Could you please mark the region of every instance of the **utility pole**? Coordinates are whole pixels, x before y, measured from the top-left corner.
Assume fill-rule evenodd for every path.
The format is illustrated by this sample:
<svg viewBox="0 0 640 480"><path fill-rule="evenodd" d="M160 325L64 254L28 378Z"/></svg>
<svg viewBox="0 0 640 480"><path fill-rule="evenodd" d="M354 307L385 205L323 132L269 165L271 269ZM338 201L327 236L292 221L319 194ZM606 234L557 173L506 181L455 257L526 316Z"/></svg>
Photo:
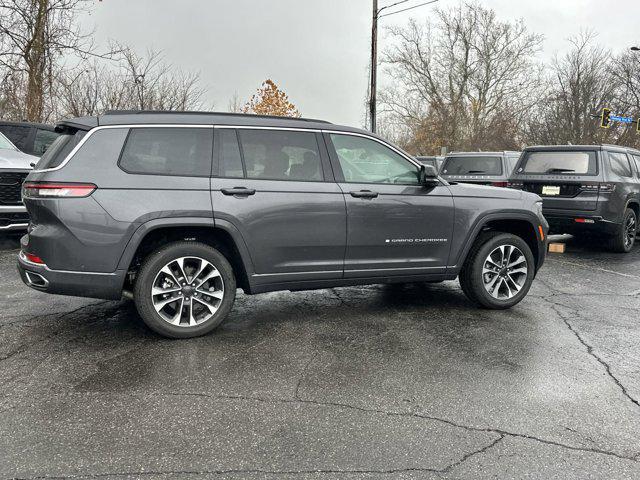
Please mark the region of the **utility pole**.
<svg viewBox="0 0 640 480"><path fill-rule="evenodd" d="M378 0L373 0L372 30L371 47L371 67L370 90L369 110L370 114L370 127L372 132L376 133L376 108L377 94L376 96L377 88L377 41L378 19L379 12L378 7Z"/></svg>
<svg viewBox="0 0 640 480"><path fill-rule="evenodd" d="M411 10L437 2L439 0L430 0L420 4L381 15L379 14L384 10L407 2L411 0L399 0L389 5L378 8L378 0L372 0L372 24L371 47L371 64L370 87L369 109L370 123L370 129L374 134L376 131L376 112L377 90L377 44L378 22L380 18Z"/></svg>

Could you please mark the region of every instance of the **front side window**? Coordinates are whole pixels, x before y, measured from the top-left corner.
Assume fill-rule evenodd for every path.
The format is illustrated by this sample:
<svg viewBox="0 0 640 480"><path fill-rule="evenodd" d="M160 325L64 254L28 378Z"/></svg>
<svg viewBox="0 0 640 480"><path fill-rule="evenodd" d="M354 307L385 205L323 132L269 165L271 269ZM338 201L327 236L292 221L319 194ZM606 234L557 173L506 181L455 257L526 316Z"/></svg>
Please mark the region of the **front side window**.
<svg viewBox="0 0 640 480"><path fill-rule="evenodd" d="M173 176L210 176L213 145L213 128L195 128L161 127L155 128L143 127L131 129L120 158L120 167L128 173L168 175Z"/></svg>
<svg viewBox="0 0 640 480"><path fill-rule="evenodd" d="M37 129L36 132L34 144L34 155L40 155L44 154L49 147L55 140L59 135L59 134L53 131L45 130L41 129Z"/></svg>
<svg viewBox="0 0 640 480"><path fill-rule="evenodd" d="M632 177L632 173L631 168L627 155L623 153L610 152L608 153L610 165L612 172L619 176L624 177Z"/></svg>
<svg viewBox="0 0 640 480"><path fill-rule="evenodd" d="M442 171L444 175L502 175L502 161L500 157L486 156L450 156L445 159Z"/></svg>
<svg viewBox="0 0 640 480"><path fill-rule="evenodd" d="M320 155L315 133L311 132L276 130L259 130L243 129L238 131L245 165L247 178L277 180L314 181L323 181Z"/></svg>
<svg viewBox="0 0 640 480"><path fill-rule="evenodd" d="M539 151L537 152L527 152L524 157L521 165L518 170L519 173L542 174L563 174L586 175L595 175L597 172L596 151Z"/></svg>
<svg viewBox="0 0 640 480"><path fill-rule="evenodd" d="M351 183L392 183L410 185L419 185L419 177L417 167L402 156L384 145L374 140L358 136L338 134L331 134L330 136L338 157L338 160L346 182Z"/></svg>

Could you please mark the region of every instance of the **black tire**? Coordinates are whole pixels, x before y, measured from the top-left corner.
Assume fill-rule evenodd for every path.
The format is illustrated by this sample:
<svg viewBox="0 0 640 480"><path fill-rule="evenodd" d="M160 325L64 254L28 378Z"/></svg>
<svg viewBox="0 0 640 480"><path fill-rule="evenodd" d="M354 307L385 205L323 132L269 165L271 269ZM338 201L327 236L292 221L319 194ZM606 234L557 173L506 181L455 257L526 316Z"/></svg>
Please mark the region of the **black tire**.
<svg viewBox="0 0 640 480"><path fill-rule="evenodd" d="M610 240L610 247L613 252L620 253L626 253L630 252L634 245L637 232L637 217L633 209L627 208L623 217L623 220L614 236Z"/></svg>
<svg viewBox="0 0 640 480"><path fill-rule="evenodd" d="M470 300L480 306L490 309L507 309L519 303L529 291L535 275L535 263L533 255L527 243L521 238L512 234L493 231L483 233L477 238L466 259L459 275L459 280L462 290ZM518 248L526 261L527 272L518 278L522 281L521 289L510 298L494 298L487 290L484 284L483 267L490 253L502 245L510 245Z"/></svg>
<svg viewBox="0 0 640 480"><path fill-rule="evenodd" d="M221 324L227 316L235 300L236 282L232 267L227 259L217 250L203 243L182 241L172 243L160 248L151 254L144 260L137 277L134 287L134 298L137 309L142 319L149 328L163 336L170 338L191 338L207 334ZM223 297L217 305L217 309L211 317L196 325L175 325L170 323L159 314L153 304L151 292L157 277L165 266L171 262L182 257L196 257L210 263L219 273L219 281L216 277L216 282L222 282ZM201 303L197 307L195 302L187 295L181 295L194 305L194 310L198 308L204 311ZM207 297L208 303L213 303L215 299ZM200 281L191 279L194 285ZM192 297L199 294L191 291ZM182 302L174 305L183 305Z"/></svg>

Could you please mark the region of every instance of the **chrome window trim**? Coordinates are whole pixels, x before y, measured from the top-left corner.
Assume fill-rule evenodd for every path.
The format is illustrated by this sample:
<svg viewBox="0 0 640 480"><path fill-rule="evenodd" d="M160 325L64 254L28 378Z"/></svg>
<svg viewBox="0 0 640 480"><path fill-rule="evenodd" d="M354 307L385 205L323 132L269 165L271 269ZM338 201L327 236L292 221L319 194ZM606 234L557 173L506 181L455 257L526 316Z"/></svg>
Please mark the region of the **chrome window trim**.
<svg viewBox="0 0 640 480"><path fill-rule="evenodd" d="M95 127L88 131L86 135L82 139L67 156L60 165L52 168L37 170L33 170L34 173L41 173L55 171L62 169L75 155L77 152L94 133L98 131L110 129L120 129L143 128L201 128L212 129L214 125L206 125L198 124L200 125L184 124L142 124L126 125L107 125Z"/></svg>
<svg viewBox="0 0 640 480"><path fill-rule="evenodd" d="M409 155L391 144L376 137L367 134L338 130L317 129L307 128L285 127L258 126L238 125L169 124L124 124L120 125L107 125L94 127L90 130L58 166L51 168L37 170L33 170L34 173L42 173L60 170L69 162L95 132L110 129L154 128L193 128L216 129L241 129L287 131L295 131L319 133L347 135L365 138L375 141L385 146L401 156L418 168L420 168L419 162Z"/></svg>

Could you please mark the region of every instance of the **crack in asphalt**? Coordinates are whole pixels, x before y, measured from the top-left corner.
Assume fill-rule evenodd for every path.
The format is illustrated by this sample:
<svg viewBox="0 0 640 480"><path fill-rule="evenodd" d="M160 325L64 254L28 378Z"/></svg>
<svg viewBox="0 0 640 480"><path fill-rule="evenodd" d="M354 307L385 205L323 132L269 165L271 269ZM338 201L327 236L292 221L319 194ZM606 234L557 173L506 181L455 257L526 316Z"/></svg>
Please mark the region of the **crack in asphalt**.
<svg viewBox="0 0 640 480"><path fill-rule="evenodd" d="M117 476L179 475L245 475L249 474L270 475L337 474L379 474L388 475L413 472L429 472L439 474L446 474L475 456L483 454L494 447L505 438L504 434L500 436L481 448L464 454L461 458L440 469L425 467L413 467L389 469L311 469L289 470L245 469L195 470L171 470L153 471L149 470L87 474L56 475L50 476L14 477L14 480L29 480L44 479L49 480L75 478L101 478Z"/></svg>
<svg viewBox="0 0 640 480"><path fill-rule="evenodd" d="M541 280L539 282L551 291L556 292L549 296L540 298L548 303L556 314L569 330L586 349L588 354L601 364L609 378L615 383L625 397L636 406L640 408L640 402L631 395L624 384L616 376L613 372L610 365L594 351L594 347L586 341L577 329L571 324L570 320L560 309L565 308L571 311L576 318L581 318L580 313L574 308L551 300L555 296L563 296L564 294L548 283Z"/></svg>

